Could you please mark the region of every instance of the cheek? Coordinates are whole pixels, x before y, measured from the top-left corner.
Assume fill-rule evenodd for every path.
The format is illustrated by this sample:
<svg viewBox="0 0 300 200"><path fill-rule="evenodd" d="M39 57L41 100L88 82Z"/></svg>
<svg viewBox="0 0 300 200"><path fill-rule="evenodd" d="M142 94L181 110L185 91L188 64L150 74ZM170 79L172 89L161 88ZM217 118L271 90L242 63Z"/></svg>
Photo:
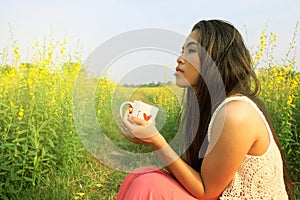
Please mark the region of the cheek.
<svg viewBox="0 0 300 200"><path fill-rule="evenodd" d="M198 79L200 75L199 73L199 69L196 69L196 68L195 64L191 69L189 75L189 81L192 86L194 86L198 83Z"/></svg>
<svg viewBox="0 0 300 200"><path fill-rule="evenodd" d="M190 87L191 86L190 81L186 78L184 77L186 76L180 76L176 77L176 85L179 87Z"/></svg>
<svg viewBox="0 0 300 200"><path fill-rule="evenodd" d="M189 70L186 70L184 74L176 77L176 85L180 87L193 87L197 85L198 83L199 71L194 68L189 68Z"/></svg>
<svg viewBox="0 0 300 200"><path fill-rule="evenodd" d="M198 83L198 79L199 75L197 70L190 79L190 81L189 81L192 87L196 86Z"/></svg>

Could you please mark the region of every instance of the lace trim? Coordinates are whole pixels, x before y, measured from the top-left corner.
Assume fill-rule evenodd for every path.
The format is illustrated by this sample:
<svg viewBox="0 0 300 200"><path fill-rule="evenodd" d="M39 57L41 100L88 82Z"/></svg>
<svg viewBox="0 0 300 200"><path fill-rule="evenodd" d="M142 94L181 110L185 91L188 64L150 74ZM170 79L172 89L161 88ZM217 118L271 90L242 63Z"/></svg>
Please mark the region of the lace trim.
<svg viewBox="0 0 300 200"><path fill-rule="evenodd" d="M213 114L208 128L208 141L210 141L212 125L214 121L217 114L223 106L227 103L231 101L238 100L242 100L250 103L255 109L263 120L268 132L269 136L269 146L267 150L261 156L246 155L244 159L234 177L232 181L226 188L223 192L219 200L250 200L263 199L284 200L288 200L288 198L284 183L283 174L283 167L281 155L279 150L275 142L269 125L265 117L261 111L258 107L252 100L245 96L233 96L225 99L217 108Z"/></svg>

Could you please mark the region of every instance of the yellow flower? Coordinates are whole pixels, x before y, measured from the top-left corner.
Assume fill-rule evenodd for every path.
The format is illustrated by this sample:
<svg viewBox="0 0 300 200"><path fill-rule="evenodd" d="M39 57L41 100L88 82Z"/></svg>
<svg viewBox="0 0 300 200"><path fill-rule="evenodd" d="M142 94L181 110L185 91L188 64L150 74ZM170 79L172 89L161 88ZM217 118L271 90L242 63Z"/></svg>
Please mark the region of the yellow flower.
<svg viewBox="0 0 300 200"><path fill-rule="evenodd" d="M20 122L23 118L24 114L24 109L22 108L20 108L20 110L18 114L18 119Z"/></svg>
<svg viewBox="0 0 300 200"><path fill-rule="evenodd" d="M15 107L14 103L11 101L10 103L11 107Z"/></svg>
<svg viewBox="0 0 300 200"><path fill-rule="evenodd" d="M81 198L82 197L86 194L84 193L80 192L82 193L77 193L77 196L78 194Z"/></svg>
<svg viewBox="0 0 300 200"><path fill-rule="evenodd" d="M277 40L277 35L275 34L273 34L273 42L276 42Z"/></svg>
<svg viewBox="0 0 300 200"><path fill-rule="evenodd" d="M19 46L15 46L14 50L14 54L18 54Z"/></svg>
<svg viewBox="0 0 300 200"><path fill-rule="evenodd" d="M60 48L60 53L63 54L65 52L66 48L64 46Z"/></svg>
<svg viewBox="0 0 300 200"><path fill-rule="evenodd" d="M22 57L21 56L18 52L18 54L16 54L16 60L18 60Z"/></svg>
<svg viewBox="0 0 300 200"><path fill-rule="evenodd" d="M256 52L256 59L259 60L260 60L261 56L260 52Z"/></svg>
<svg viewBox="0 0 300 200"><path fill-rule="evenodd" d="M288 98L287 104L288 106L292 106L293 101L294 97L293 93L292 96L291 94Z"/></svg>

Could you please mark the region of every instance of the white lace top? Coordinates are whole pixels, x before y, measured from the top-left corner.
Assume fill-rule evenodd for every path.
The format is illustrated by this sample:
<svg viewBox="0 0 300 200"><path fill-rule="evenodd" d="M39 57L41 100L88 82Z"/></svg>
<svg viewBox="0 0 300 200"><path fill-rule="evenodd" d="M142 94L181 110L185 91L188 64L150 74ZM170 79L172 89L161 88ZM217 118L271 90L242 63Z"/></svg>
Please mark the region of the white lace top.
<svg viewBox="0 0 300 200"><path fill-rule="evenodd" d="M270 142L269 146L267 150L263 155L259 156L246 155L241 165L235 175L231 183L227 187L221 195L220 200L255 200L259 199L278 200L288 200L287 192L286 192L283 175L283 166L280 152L275 142L270 128L268 124L264 115L253 101L247 97L243 96L234 96L225 99L218 107L214 112L208 128L208 142L210 139L210 133L212 124L219 110L227 103L231 101L238 100L242 100L247 102L251 104L257 111L262 118L267 128L269 134Z"/></svg>

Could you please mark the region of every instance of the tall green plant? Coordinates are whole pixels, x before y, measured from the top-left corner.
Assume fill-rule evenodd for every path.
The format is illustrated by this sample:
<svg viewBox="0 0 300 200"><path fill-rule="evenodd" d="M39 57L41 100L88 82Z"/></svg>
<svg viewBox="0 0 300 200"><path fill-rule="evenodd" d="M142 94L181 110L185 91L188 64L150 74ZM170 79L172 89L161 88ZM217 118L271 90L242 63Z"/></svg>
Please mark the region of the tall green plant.
<svg viewBox="0 0 300 200"><path fill-rule="evenodd" d="M291 177L294 183L297 198L300 198L300 149L299 116L300 102L299 97L300 93L300 73L293 53L296 47L296 34L298 27L298 23L297 23L294 35L290 44L290 48L287 53L286 57L280 61L276 60L273 55L273 52L276 47L276 34L271 33L269 34L264 30L262 33L260 45L254 56L254 63L256 64L258 77L261 81L262 92L261 93L261 97L265 104L272 118L274 125L274 127L280 141L290 172Z"/></svg>
<svg viewBox="0 0 300 200"><path fill-rule="evenodd" d="M64 43L58 45L61 51L56 55L56 46L51 39L49 44L44 44L39 48L37 43L34 47L38 53L33 59L31 63L20 63L19 60L21 56L18 51L19 47L15 46L12 54L13 62L9 63L3 63L0 67L0 133L1 137L0 152L0 198L11 198L16 197L21 190L31 185L41 184L51 169L55 168L59 169L67 166L76 160L76 156L82 148L74 127L71 107L72 89L77 72L80 67L80 60L71 61L65 62L68 56L63 54ZM2 60L9 60L2 57ZM61 60L57 60L60 56Z"/></svg>

